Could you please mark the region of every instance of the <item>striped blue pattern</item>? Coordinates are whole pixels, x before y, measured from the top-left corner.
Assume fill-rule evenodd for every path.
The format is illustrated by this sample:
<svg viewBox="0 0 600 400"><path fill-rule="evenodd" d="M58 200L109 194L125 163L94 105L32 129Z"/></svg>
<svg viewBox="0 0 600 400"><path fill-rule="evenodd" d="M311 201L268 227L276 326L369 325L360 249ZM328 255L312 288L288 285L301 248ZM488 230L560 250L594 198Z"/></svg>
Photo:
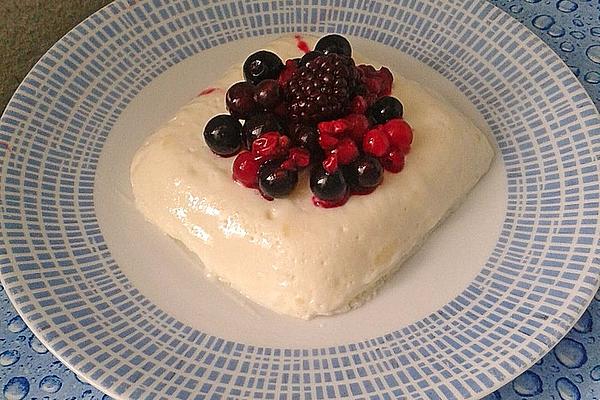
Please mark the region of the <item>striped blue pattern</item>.
<svg viewBox="0 0 600 400"><path fill-rule="evenodd" d="M218 399L222 398L295 399L381 398L440 399L477 398L492 391L529 366L561 338L584 311L597 289L600 270L598 223L599 193L600 120L594 105L567 67L536 37L497 8L482 1L453 0L443 4L432 0L225 1L214 4L197 0L117 1L89 18L58 42L40 61L21 85L0 121L0 139L9 145L0 149L0 268L3 286L24 318L60 358L115 397L154 399ZM488 123L498 143L505 166L508 191L505 220L496 245L477 277L460 296L429 316L409 326L357 343L347 343L328 348L298 349L267 348L232 342L192 329L156 307L128 282L106 245L95 216L93 187L97 162L113 125L133 98L156 77L174 65L205 50L242 38L292 32L337 32L378 42L414 57L444 75L468 97Z"/></svg>

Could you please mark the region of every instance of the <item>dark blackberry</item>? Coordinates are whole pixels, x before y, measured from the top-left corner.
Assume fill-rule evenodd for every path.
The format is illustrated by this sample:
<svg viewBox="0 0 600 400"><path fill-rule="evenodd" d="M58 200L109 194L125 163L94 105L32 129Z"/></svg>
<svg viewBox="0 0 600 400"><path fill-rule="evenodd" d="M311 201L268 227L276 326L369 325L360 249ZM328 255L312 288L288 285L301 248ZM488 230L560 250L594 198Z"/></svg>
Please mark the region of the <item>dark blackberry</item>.
<svg viewBox="0 0 600 400"><path fill-rule="evenodd" d="M325 55L321 55L309 61L303 66L297 69L285 86L285 94L288 106L288 113L291 120L310 123L335 119L344 115L347 111L355 91L359 76L353 60L345 56L332 53Z"/></svg>

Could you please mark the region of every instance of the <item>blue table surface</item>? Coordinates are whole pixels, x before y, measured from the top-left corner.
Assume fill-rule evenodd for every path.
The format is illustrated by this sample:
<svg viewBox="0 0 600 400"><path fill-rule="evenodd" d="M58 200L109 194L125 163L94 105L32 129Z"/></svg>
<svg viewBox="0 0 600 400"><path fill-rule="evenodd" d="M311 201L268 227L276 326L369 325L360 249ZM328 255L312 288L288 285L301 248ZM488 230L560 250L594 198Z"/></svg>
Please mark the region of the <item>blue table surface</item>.
<svg viewBox="0 0 600 400"><path fill-rule="evenodd" d="M582 400L600 400L600 344L600 315L600 292L598 292L590 307L568 335L549 353L528 371L484 400L508 399ZM0 385L4 398L9 400L34 399L42 400L111 399L72 372L53 356L29 330L14 309L0 285L0 300L2 311L0 318ZM586 88L596 105L600 105L600 0L490 0L529 28L556 51Z"/></svg>

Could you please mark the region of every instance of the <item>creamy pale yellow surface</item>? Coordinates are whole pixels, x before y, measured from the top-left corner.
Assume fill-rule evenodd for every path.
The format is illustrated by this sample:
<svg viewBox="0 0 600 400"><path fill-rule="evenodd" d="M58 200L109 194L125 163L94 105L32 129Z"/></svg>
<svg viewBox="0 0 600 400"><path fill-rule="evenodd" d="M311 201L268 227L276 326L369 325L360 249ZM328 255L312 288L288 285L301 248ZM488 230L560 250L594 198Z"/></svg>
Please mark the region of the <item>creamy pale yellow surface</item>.
<svg viewBox="0 0 600 400"><path fill-rule="evenodd" d="M414 82L395 74L393 94L405 104L405 118L414 128L414 142L403 171L398 174L385 173L383 183L373 194L353 197L342 207L327 210L312 205L307 173L302 174L298 185L290 197L268 202L255 191L236 184L231 177L232 158L226 159L215 156L205 144L202 133L205 123L216 114L225 112L224 93L231 84L242 79L241 65L229 71L214 87L221 89L198 97L182 108L139 149L131 165L131 181L137 207L149 221L183 244L200 257L208 273L215 275L248 298L276 312L306 319L345 311L367 299L374 285L401 264L421 243L430 231L456 206L489 168L494 153L485 136L458 111ZM294 37L276 40L267 47L284 59L300 56ZM357 63L365 62L355 53Z"/></svg>

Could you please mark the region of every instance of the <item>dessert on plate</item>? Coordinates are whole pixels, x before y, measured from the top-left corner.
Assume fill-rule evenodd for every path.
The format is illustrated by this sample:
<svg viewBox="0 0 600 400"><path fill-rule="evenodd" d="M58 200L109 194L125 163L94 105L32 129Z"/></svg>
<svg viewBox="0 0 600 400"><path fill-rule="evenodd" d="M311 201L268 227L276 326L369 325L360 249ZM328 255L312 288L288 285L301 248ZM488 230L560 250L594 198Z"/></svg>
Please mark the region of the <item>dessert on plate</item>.
<svg viewBox="0 0 600 400"><path fill-rule="evenodd" d="M136 154L131 164L131 181L136 204L144 217L199 256L208 271L249 299L276 312L305 319L347 311L367 300L379 283L412 254L441 220L456 208L489 167L494 153L485 135L460 112L418 84L354 54L349 41L340 35L327 35L318 40L296 36L279 38L224 74L223 78L203 91L149 138Z"/></svg>

